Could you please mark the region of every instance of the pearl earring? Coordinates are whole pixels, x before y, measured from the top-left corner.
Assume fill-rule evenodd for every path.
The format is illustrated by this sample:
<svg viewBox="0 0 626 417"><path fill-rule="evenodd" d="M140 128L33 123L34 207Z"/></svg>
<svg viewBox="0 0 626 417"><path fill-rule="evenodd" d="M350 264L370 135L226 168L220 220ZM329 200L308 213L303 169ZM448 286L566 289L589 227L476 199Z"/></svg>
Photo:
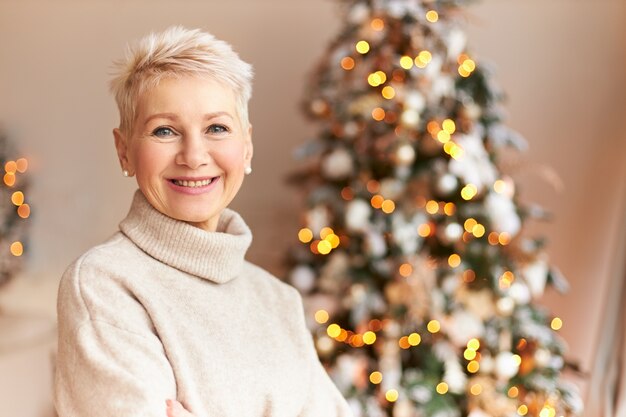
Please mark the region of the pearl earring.
<svg viewBox="0 0 626 417"><path fill-rule="evenodd" d="M251 174L252 170L253 169L249 166L247 166L246 168L245 166L244 173L247 175Z"/></svg>
<svg viewBox="0 0 626 417"><path fill-rule="evenodd" d="M123 170L123 176L125 177L129 177L129 171L127 170Z"/></svg>

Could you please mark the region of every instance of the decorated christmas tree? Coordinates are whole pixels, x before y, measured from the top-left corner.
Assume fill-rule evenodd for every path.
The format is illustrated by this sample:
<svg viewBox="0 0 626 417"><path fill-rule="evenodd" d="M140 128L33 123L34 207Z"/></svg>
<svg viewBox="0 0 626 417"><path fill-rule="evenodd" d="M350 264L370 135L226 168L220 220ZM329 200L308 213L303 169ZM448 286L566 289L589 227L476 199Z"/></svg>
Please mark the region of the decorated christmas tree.
<svg viewBox="0 0 626 417"><path fill-rule="evenodd" d="M0 287L11 279L20 269L22 265L22 257L24 250L24 243L27 225L26 219L30 216L30 206L25 201L24 191L27 187L27 179L23 174L27 171L28 164L26 158L15 158L15 150L5 135L0 131L0 165L3 169L3 180L0 186Z"/></svg>
<svg viewBox="0 0 626 417"><path fill-rule="evenodd" d="M557 332L563 324L536 303L548 284L563 289L567 284L547 259L541 239L529 236L524 227L529 219L545 215L541 209L523 205L503 157L526 146L522 138L504 124L500 94L488 69L468 49L463 28L464 0L343 0L344 26L311 76L304 104L306 114L320 126L317 137L297 150L304 163L291 179L307 196L298 243L291 254L290 282L303 292L318 351L357 416L452 416L533 416L546 417L578 415L582 406L574 388L561 380L565 347Z"/></svg>

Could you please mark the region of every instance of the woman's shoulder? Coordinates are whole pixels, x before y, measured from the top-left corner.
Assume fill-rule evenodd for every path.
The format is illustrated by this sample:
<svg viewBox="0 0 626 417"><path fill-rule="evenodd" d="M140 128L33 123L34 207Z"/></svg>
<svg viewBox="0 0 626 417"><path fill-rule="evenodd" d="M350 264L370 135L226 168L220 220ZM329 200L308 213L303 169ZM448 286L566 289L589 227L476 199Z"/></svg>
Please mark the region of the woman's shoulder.
<svg viewBox="0 0 626 417"><path fill-rule="evenodd" d="M88 250L69 265L62 277L59 286L57 304L57 311L59 318L75 324L85 320L96 320L102 317L115 316L117 311L127 311L132 310L137 302L125 282L133 275L133 271L142 269L137 260L140 250L122 234L117 232L106 241Z"/></svg>
<svg viewBox="0 0 626 417"><path fill-rule="evenodd" d="M63 275L63 280L74 279L81 277L83 272L94 269L101 270L106 270L115 267L120 261L129 256L129 251L134 245L121 232L117 232L105 241L87 250L70 264Z"/></svg>
<svg viewBox="0 0 626 417"><path fill-rule="evenodd" d="M249 280L255 288L256 291L266 291L271 293L274 299L281 298L287 301L301 303L301 298L299 292L293 287L261 267L249 262L245 262L245 280Z"/></svg>

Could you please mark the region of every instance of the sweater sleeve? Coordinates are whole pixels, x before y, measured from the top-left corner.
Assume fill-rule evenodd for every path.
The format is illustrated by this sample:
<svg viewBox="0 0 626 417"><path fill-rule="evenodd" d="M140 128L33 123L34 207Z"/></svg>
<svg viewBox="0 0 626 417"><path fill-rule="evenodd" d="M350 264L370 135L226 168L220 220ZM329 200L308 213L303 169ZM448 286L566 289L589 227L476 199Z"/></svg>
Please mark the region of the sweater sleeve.
<svg viewBox="0 0 626 417"><path fill-rule="evenodd" d="M97 268L80 266L79 262L66 272L61 283L58 302L59 326L59 341L55 379L55 405L59 417L166 417L166 398L176 398L176 383L160 339L147 324L146 315L132 296L107 280L106 274L100 274L94 284L83 278L97 272Z"/></svg>

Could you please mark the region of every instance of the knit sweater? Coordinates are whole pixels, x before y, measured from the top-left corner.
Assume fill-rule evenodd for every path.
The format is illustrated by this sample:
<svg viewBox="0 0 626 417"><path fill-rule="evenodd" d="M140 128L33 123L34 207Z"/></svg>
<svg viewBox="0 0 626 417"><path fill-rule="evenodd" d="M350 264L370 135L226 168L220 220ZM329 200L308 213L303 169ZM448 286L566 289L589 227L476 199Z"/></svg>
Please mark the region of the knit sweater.
<svg viewBox="0 0 626 417"><path fill-rule="evenodd" d="M305 326L301 299L296 291L262 269L245 261L244 256L251 241L250 230L238 214L227 209L221 214L217 232L208 232L168 217L154 209L139 190L135 195L129 214L120 224L120 230L104 243L89 250L68 268L61 281L58 298L59 339L55 385L55 403L59 417L165 417L167 398L177 399L197 417L348 417L349 408L319 362L309 333Z"/></svg>

